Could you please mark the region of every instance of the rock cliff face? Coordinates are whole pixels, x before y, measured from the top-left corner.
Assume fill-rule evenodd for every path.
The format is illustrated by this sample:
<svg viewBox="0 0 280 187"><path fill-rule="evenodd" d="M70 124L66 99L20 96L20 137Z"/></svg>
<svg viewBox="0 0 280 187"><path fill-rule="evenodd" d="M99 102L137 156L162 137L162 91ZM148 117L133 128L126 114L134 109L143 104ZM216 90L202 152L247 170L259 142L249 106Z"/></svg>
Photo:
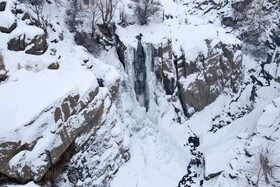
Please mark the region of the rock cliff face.
<svg viewBox="0 0 280 187"><path fill-rule="evenodd" d="M110 148L111 154L101 157L99 163L83 166L82 170L90 175L102 177L104 181L107 181L119 167L121 163L129 158L127 151L123 146L121 132L118 126L120 122L118 116L115 112L116 110L115 106L112 102L113 98L107 88L100 88L96 81L90 84L93 85L82 95L78 92L72 92L59 99L44 110L28 123L16 130L8 134L1 134L0 139L0 165L1 163L0 173L9 178L21 183L30 181L41 182L48 181L48 183L54 183L58 177L58 172L64 173L60 170L67 164L67 175L70 183L75 184L79 178L75 178L71 173L80 167L80 162L87 162L91 163L87 156L91 155L96 158L106 152L107 148ZM5 178L0 183L0 184L9 179ZM112 118L106 118L110 115L115 116ZM83 175L84 179L89 176ZM92 178L92 180L97 180L97 178ZM99 166L100 169L95 169Z"/></svg>
<svg viewBox="0 0 280 187"><path fill-rule="evenodd" d="M243 81L242 62L242 55L241 46L239 43L233 44L226 44L220 41L214 41L206 39L204 42L207 47L207 52L202 51L193 59L188 59L183 50L180 56L172 56L172 42L168 39L159 49L159 56L162 60L158 65L157 72L158 76L161 80L167 94L173 94L176 87L178 88L177 92L186 116L190 117L194 112L203 110L201 109L213 102L225 89L229 89L233 93L237 93Z"/></svg>
<svg viewBox="0 0 280 187"><path fill-rule="evenodd" d="M171 95L173 94L175 90L177 77L175 76L177 75L173 60L172 52L172 44L171 40L167 39L164 39L161 45L158 50L158 56L159 56L161 60L157 66L156 68L156 72L158 77L162 83L164 88L166 92L166 94Z"/></svg>
<svg viewBox="0 0 280 187"><path fill-rule="evenodd" d="M182 105L184 109L185 115L190 116L193 112L197 111L201 111L203 108L211 103L220 95L223 90L227 88L233 92L231 93L237 93L242 83L243 76L242 71L242 57L241 46L238 44L225 44L221 42L216 43L216 42L209 40L205 40L208 50L207 54L199 54L195 60L186 61L184 57L181 63L185 63L181 67L178 72L182 69L184 69L180 71L184 73L178 73L178 82L180 98Z"/></svg>

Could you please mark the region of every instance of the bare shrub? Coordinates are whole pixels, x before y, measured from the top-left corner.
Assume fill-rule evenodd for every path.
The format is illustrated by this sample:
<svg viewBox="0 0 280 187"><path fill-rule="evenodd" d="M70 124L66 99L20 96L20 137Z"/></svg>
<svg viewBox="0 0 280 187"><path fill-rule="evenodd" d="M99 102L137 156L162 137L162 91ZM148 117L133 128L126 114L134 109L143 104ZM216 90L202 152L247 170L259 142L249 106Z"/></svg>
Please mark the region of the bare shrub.
<svg viewBox="0 0 280 187"><path fill-rule="evenodd" d="M133 8L134 13L140 25L145 25L149 22L150 18L154 15L160 10L159 4L160 3L154 0L132 0L135 2L135 6Z"/></svg>
<svg viewBox="0 0 280 187"><path fill-rule="evenodd" d="M41 28L47 33L47 29L46 29L48 25L48 16L44 15L43 12L43 8L46 2L45 0L20 0L20 2L24 4L27 8L30 11L36 15L36 20L31 20L32 21L33 21L35 25ZM30 18L32 19L32 17Z"/></svg>
<svg viewBox="0 0 280 187"><path fill-rule="evenodd" d="M79 5L78 0L71 0L70 3L69 7L66 11L66 21L65 19L66 25L67 25L70 32L75 32L77 28L77 27L79 24L80 23L78 19L78 15L81 10Z"/></svg>
<svg viewBox="0 0 280 187"><path fill-rule="evenodd" d="M119 0L95 0L98 8L100 12L101 16L101 19L103 24L108 26L111 22L117 7L117 5L119 2Z"/></svg>
<svg viewBox="0 0 280 187"><path fill-rule="evenodd" d="M274 185L279 186L279 182L280 164L280 158L279 153L278 146L274 145L270 145L266 147L261 149L260 150L256 155L255 153L253 160L254 158L254 162L251 163L251 168L250 166L248 170L247 168L247 172L246 176L247 180L255 186L262 186L266 184L267 185Z"/></svg>
<svg viewBox="0 0 280 187"><path fill-rule="evenodd" d="M80 45L84 47L92 54L96 57L99 56L100 53L102 49L102 46L98 43L97 39L94 38L90 35L84 32L76 32L74 38L75 41L77 45Z"/></svg>
<svg viewBox="0 0 280 187"><path fill-rule="evenodd" d="M7 77L7 72L4 62L4 58L0 50L0 82L5 80Z"/></svg>

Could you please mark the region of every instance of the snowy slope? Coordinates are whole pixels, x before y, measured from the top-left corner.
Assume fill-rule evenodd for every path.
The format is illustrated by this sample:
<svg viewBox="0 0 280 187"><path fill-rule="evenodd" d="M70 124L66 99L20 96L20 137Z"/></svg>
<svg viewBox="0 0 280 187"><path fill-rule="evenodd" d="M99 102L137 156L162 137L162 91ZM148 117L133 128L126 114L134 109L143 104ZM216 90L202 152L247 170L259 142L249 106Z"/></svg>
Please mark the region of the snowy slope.
<svg viewBox="0 0 280 187"><path fill-rule="evenodd" d="M95 76L86 71L75 72L42 70L38 73L34 73L23 70L19 70L9 78L12 82L4 84L0 87L0 99L1 97L0 106L0 123L2 126L1 135L14 130L32 121L42 111L55 104L56 101L71 93L78 92L81 96L91 89L97 87L97 82Z"/></svg>

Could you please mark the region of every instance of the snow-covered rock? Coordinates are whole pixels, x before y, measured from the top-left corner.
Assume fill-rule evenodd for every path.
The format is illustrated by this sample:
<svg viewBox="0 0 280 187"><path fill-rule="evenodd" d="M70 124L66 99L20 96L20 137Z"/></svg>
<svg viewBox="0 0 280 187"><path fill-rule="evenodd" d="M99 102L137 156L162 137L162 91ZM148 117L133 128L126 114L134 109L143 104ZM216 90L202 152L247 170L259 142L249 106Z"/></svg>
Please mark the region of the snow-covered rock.
<svg viewBox="0 0 280 187"><path fill-rule="evenodd" d="M0 23L0 32L5 33L10 33L16 28L17 24L15 15L9 10L8 9L2 12L0 10L0 18L1 16ZM3 4L7 5L6 4L2 2L0 2L1 5L0 6L2 5L3 7L2 3ZM1 6L0 8L1 10Z"/></svg>
<svg viewBox="0 0 280 187"><path fill-rule="evenodd" d="M87 71L78 72L56 71L46 70L33 75L30 73L23 71L18 72L18 74L11 77L14 81L1 86L0 124L3 126L0 135L0 149L1 155L0 159L1 167L1 172L7 176L14 178L22 182L26 182L31 180L39 182L47 172L49 168L54 167L71 144L82 134L88 138L96 132L91 130L96 126L100 127L103 124L99 121L102 115L106 114L110 109L111 103L107 89L100 88L94 75Z"/></svg>
<svg viewBox="0 0 280 187"><path fill-rule="evenodd" d="M237 93L243 81L242 68L242 56L241 47L239 43L229 44L225 44L218 40L205 40L205 44L208 48L207 53L201 52L194 60L188 59L181 61L180 65L183 72L181 76L179 73L179 77L180 98L185 111L185 114L189 116L193 114L187 110L192 108L196 111L200 111L206 106L214 101L220 94L225 88L229 88L233 93ZM187 56L184 58L188 58Z"/></svg>
<svg viewBox="0 0 280 187"><path fill-rule="evenodd" d="M10 40L8 43L8 49L14 51L24 51L24 49L27 54L39 55L43 54L47 49L48 45L46 39L46 35L43 30L35 26L29 26L22 24L21 24L12 32L10 36Z"/></svg>

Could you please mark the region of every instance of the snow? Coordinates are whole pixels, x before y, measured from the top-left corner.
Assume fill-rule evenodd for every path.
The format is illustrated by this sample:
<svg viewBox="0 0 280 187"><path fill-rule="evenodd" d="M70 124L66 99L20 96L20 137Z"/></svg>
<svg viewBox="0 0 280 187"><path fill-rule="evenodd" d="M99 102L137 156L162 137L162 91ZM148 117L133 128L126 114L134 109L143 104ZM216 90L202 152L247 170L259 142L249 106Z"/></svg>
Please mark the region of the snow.
<svg viewBox="0 0 280 187"><path fill-rule="evenodd" d="M19 22L19 23L15 29L14 29L10 35L9 34L10 39L17 37L23 34L25 34L26 38L30 40L34 38L36 36L45 34L44 33L44 31L42 29L35 26L25 25L27 24L23 22Z"/></svg>
<svg viewBox="0 0 280 187"><path fill-rule="evenodd" d="M109 65L108 65L97 59L93 62L93 66L92 70L96 76L98 78L103 80L103 82L104 86L109 87L113 86L120 77L119 73L113 66ZM115 60L115 62L119 62L117 61Z"/></svg>
<svg viewBox="0 0 280 187"><path fill-rule="evenodd" d="M207 46L205 42L206 39L213 40L214 43L220 41L226 44L240 44L240 42L234 35L226 33L224 29L211 24L195 25L179 24L174 21L161 24L157 24L157 23L146 26L133 25L125 28L120 27L117 31L117 33L125 44L130 45L136 47L137 43L135 36L142 32L143 36L142 41L148 43L161 44L164 39L169 38L172 40L172 47L175 54L180 55L181 53L181 49L184 51L188 60L194 60L199 53L207 54L208 50Z"/></svg>
<svg viewBox="0 0 280 187"><path fill-rule="evenodd" d="M131 154L131 158L119 171L116 177L113 181L111 187L128 186L148 187L161 186L176 186L182 175L183 176L186 170L185 167L187 163L186 155L179 151L173 146L165 136L151 128L144 127L138 134L134 135L131 145L130 150Z"/></svg>
<svg viewBox="0 0 280 187"><path fill-rule="evenodd" d="M116 31L120 38L128 48L126 49L128 63L125 72L118 59L114 48L102 53L98 59L87 53L86 49L80 46L76 46L73 40L73 36L64 25L63 6L60 11L51 11L57 7L54 3L46 6L44 10L51 18L51 23L57 32L49 31L48 41L49 47L45 54L41 56L34 56L19 52L7 51L7 42L12 38L25 34L29 40L38 35L43 34L43 30L18 19L18 27L9 35L0 33L1 48L10 77L7 81L0 84L0 136L19 129L31 121L42 112L70 93L82 96L92 89L98 87L96 78L104 80L104 86L109 88L115 84L117 80L121 79L121 91L115 114L121 113L122 119L112 128L110 134L114 137L122 136L122 132L126 131L123 144L130 148L131 158L116 174L110 186L114 187L127 186L134 187L177 186L179 181L187 172L187 168L190 158L189 147L185 146L188 136L197 135L200 139L199 151L203 152L205 159L205 176L223 171L223 175L205 182L205 186L239 186L235 182L229 183L225 176L233 171L229 169L229 164L234 165L234 173L247 161L240 155L250 142L253 148L258 148L260 144L268 142L261 136L279 138L278 127L280 109L279 84L271 80L271 86L263 87L258 87L256 101L251 103L250 98L253 85L250 81L250 75L258 75L247 71L253 69L259 72L260 68L260 62L256 62L251 56L243 56L245 79L248 83L239 97L232 94L223 94L203 110L195 114L181 124L175 121L176 115L173 105L181 107L178 101L171 101L173 97L166 96L157 83L154 75L148 74L149 97L150 101L148 112L137 103L134 91L132 64L131 47L136 47L137 43L136 35L143 33L143 43L152 43L159 46L165 43L167 39L171 40L174 54L179 55L184 51L188 61L197 57L198 53L206 54L208 50L205 39L212 40L211 46L220 42L227 44L242 44L233 34L229 34L227 28L222 28L218 14L224 14L229 9L214 10L204 16L203 11L193 13L197 10L194 6L205 1L183 1L161 0L165 15L171 14L174 19L165 19L162 23L160 15L145 26L140 26L136 24L123 28L119 26ZM233 115L242 112L246 108L252 109L240 118L230 120L230 124L215 132L210 131L215 117L220 115L221 120L227 120L232 117L222 115L228 113ZM59 141L52 136L51 132L55 131L57 127L43 126L50 129L41 135L47 138L39 140L34 152L39 153L47 146ZM14 22L15 17L10 11L14 1L8 0L6 12L0 12L0 26L8 27ZM30 160L35 159L36 155L27 151L20 151L10 162L10 166L18 163L25 157ZM29 128L19 132L25 136L20 139L24 142L32 141L28 139L41 133L35 128ZM192 74L180 80L186 89L194 79L200 75ZM266 65L266 70L273 75L279 73L275 64ZM52 62L59 62L59 70L45 70ZM44 158L33 161L33 170L36 171ZM41 116L36 123L42 124L50 119L46 116ZM101 155L102 159L110 155L110 151L117 151L110 148ZM104 103L105 108L110 108L111 102L108 96ZM108 93L108 88L100 88L100 94L104 96ZM276 48L272 57L274 62L279 49ZM32 181L24 186L37 186ZM73 119L72 128L79 124ZM59 39L58 34L63 34L64 40ZM207 10L210 6L204 5L202 9ZM51 43L53 39L58 39L58 43ZM219 0L214 0L215 3L224 3ZM10 138L20 138L11 134ZM131 0L123 0L124 4ZM257 136L251 137L257 131Z"/></svg>
<svg viewBox="0 0 280 187"><path fill-rule="evenodd" d="M14 15L10 10L6 9L5 11L1 12L0 13L0 27L9 28L11 27L14 22L15 24L16 19Z"/></svg>
<svg viewBox="0 0 280 187"><path fill-rule="evenodd" d="M37 115L60 99L71 93L79 93L81 97L82 95L91 88L97 87L97 82L95 76L91 73L87 71L82 71L76 72L44 70L37 73L33 73L22 69L15 73L11 78L12 82L0 85L0 113L1 135L16 129L28 123Z"/></svg>
<svg viewBox="0 0 280 187"><path fill-rule="evenodd" d="M242 144L236 140L230 140L228 141L222 142L212 148L211 151L204 152L205 162L205 176L207 176L214 173L214 174L217 173L221 172L225 170L229 163L234 157L238 150L238 146L239 148Z"/></svg>
<svg viewBox="0 0 280 187"><path fill-rule="evenodd" d="M19 187L17 186L26 187L39 187L39 185L37 185L33 182L30 182L24 185L7 185L7 187Z"/></svg>

